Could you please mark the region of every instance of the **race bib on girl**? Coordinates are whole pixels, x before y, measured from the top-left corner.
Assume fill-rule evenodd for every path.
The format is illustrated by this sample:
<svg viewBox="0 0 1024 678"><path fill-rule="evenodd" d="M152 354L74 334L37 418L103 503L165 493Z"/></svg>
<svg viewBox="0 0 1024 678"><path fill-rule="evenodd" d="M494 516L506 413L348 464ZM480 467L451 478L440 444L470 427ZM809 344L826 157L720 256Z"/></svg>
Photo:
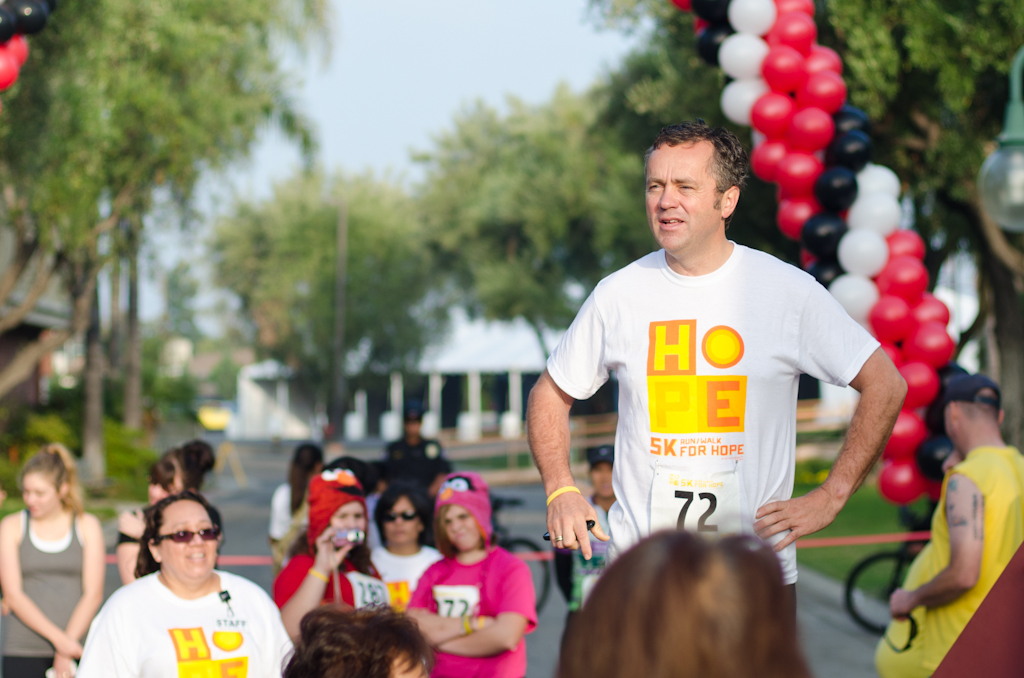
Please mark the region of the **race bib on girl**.
<svg viewBox="0 0 1024 678"><path fill-rule="evenodd" d="M676 529L694 532L706 537L718 538L743 533L740 513L740 482L733 463L731 469L713 471L705 467L664 464L659 460L656 466L651 490L650 531Z"/></svg>
<svg viewBox="0 0 1024 678"><path fill-rule="evenodd" d="M466 615L476 616L479 612L480 592L479 587L468 585L437 585L432 588L433 597L438 607L438 615L443 617L456 618Z"/></svg>
<svg viewBox="0 0 1024 678"><path fill-rule="evenodd" d="M346 576L352 586L354 599L354 608L359 609L372 606L377 607L389 605L390 601L387 585L380 580L357 572L347 572Z"/></svg>

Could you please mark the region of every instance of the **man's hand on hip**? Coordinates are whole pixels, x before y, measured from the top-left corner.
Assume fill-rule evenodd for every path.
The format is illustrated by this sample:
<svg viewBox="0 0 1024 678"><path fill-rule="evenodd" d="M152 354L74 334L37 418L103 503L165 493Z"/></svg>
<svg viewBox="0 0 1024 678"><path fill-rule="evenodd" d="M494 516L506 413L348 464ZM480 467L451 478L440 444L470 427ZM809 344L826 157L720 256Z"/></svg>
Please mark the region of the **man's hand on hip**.
<svg viewBox="0 0 1024 678"><path fill-rule="evenodd" d="M791 532L773 547L775 551L779 552L799 538L816 532L829 525L835 518L842 506L842 502L835 498L823 487L818 487L805 495L788 500L768 503L760 508L755 516L754 530L759 537L764 540L786 530Z"/></svg>
<svg viewBox="0 0 1024 678"><path fill-rule="evenodd" d="M581 549L585 559L590 560L592 552L586 523L588 519L594 521L593 536L602 541L607 541L611 538L604 533L597 519L597 514L593 506L577 492L565 492L552 500L547 510L547 524L553 546L573 550Z"/></svg>

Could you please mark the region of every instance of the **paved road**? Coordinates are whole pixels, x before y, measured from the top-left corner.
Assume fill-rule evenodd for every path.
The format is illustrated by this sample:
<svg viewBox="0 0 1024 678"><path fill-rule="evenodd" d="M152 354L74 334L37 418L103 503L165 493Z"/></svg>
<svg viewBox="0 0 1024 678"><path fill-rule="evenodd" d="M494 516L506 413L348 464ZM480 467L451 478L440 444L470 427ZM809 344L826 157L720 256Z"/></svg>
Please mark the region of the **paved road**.
<svg viewBox="0 0 1024 678"><path fill-rule="evenodd" d="M866 678L874 675L873 656L876 639L860 630L849 620L841 606L841 591L838 584L812 572L803 572L798 587L798 615L803 646L816 676L833 678ZM241 449L242 461L249 483L247 489L238 488L229 470L211 483L207 495L221 511L227 528L223 554L239 555L270 554L265 539L272 491L285 477L289 453L285 450L275 453L264 447L259 449ZM565 603L553 585L548 603L540 615L538 628L527 639L529 678L550 678L554 673L566 610ZM524 502L523 507L506 513L505 522L514 536L525 536L537 541L544 530L544 495L540 485L495 488L495 494L521 498ZM226 569L251 579L269 591L272 583L270 567L231 567ZM113 567L108 567L107 594L117 587L117 578Z"/></svg>

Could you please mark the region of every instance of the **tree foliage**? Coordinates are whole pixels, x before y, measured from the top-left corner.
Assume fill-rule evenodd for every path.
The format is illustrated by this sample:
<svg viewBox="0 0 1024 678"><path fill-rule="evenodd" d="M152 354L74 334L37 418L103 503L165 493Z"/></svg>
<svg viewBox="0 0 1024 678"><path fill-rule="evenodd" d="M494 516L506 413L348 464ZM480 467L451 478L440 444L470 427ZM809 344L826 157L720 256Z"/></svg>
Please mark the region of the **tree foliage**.
<svg viewBox="0 0 1024 678"><path fill-rule="evenodd" d="M243 314L254 326L258 351L291 366L323 403L327 400L333 373L333 339L338 206L342 199L346 205L348 225L345 330L349 373L383 373L392 369L411 368L424 344L439 337L444 328L445 315L435 283L439 279L425 245L426 238L413 201L396 184L367 175L327 177L320 172L303 173L276 186L272 199L238 204L231 215L217 223L211 245L218 283L238 296Z"/></svg>
<svg viewBox="0 0 1024 678"><path fill-rule="evenodd" d="M18 325L53 278L68 290L73 308L71 326L29 346L0 371L0 395L27 376L37 360L87 324L96 275L110 254L101 254L100 238L112 239L105 253L117 252L119 232L113 227L130 215L137 224L152 202L154 188L161 187L186 204L201 173L224 166L247 151L261 125L269 121L282 127L310 148L312 141L306 125L290 103L288 82L277 64L274 44L299 44L321 35L324 17L323 0L225 0L215 3L187 0L170 4L156 0L66 0L53 15L48 29L34 38L19 83L6 95L0 123L0 226L14 231L16 252L0 284L0 304L12 298L12 290L23 290L19 303L0 319L0 332Z"/></svg>

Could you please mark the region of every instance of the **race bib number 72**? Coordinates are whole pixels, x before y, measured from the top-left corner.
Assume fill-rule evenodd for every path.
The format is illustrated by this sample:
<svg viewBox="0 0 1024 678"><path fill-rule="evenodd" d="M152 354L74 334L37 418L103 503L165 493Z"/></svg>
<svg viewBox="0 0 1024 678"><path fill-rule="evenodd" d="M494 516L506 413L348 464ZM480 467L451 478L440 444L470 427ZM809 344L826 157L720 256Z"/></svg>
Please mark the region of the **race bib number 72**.
<svg viewBox="0 0 1024 678"><path fill-rule="evenodd" d="M475 586L467 585L437 585L432 588L433 597L438 607L438 615L443 617L456 618L465 615L474 615L478 614L480 599L480 589Z"/></svg>
<svg viewBox="0 0 1024 678"><path fill-rule="evenodd" d="M667 529L687 530L708 537L722 537L742 533L740 514L740 486L736 471L728 471L708 473L691 470L676 470L660 465L656 468L652 489L650 528L651 532Z"/></svg>

